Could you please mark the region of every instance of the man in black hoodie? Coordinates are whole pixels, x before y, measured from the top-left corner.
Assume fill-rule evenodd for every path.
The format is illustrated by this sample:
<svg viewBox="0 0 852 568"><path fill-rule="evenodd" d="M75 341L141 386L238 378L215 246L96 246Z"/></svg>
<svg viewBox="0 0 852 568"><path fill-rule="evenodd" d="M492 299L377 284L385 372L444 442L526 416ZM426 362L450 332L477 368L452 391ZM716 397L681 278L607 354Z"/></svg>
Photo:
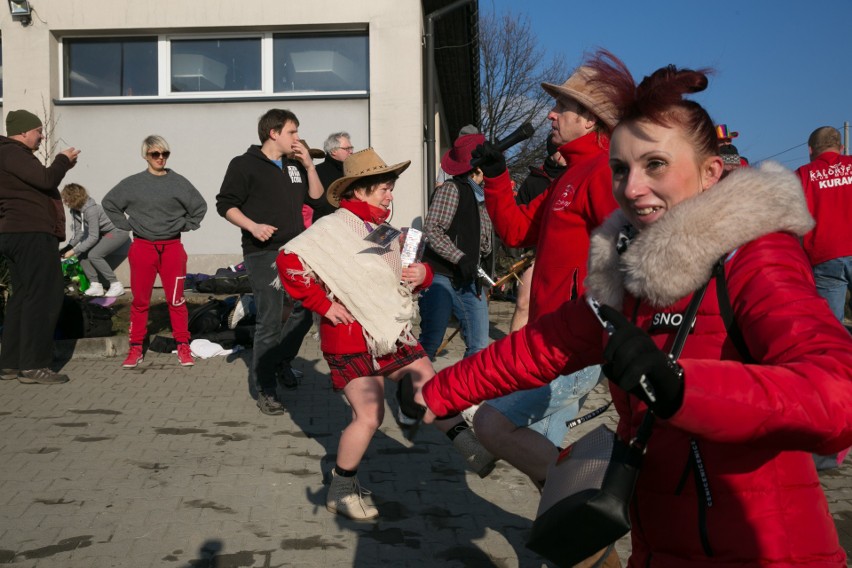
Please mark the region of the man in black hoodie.
<svg viewBox="0 0 852 568"><path fill-rule="evenodd" d="M302 205L316 207L323 194L323 188L307 147L301 143L298 133L299 121L290 110L270 109L259 119L258 130L261 146L251 145L245 154L236 157L230 162L217 198L217 213L241 229L244 258L257 309L257 316L249 381L258 388L257 404L261 412L268 415L279 415L285 412L276 392L276 374L285 388L296 388L297 383L290 364L298 353L302 340L312 324L310 313L296 303L286 322L282 320L286 291L272 286L277 276L275 261L280 247L305 229Z"/></svg>

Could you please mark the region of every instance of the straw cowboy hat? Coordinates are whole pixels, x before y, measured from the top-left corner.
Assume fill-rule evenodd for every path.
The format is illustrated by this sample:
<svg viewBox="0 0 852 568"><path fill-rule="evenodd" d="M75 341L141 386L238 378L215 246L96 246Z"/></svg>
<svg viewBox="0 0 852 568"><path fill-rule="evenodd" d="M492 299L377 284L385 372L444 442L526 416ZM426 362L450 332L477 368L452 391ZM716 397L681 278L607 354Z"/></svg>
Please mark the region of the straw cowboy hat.
<svg viewBox="0 0 852 568"><path fill-rule="evenodd" d="M473 169L470 164L472 151L479 145L485 143L485 136L481 134L466 134L458 137L454 143L452 148L445 153L441 159L441 168L448 174L454 176L465 174Z"/></svg>
<svg viewBox="0 0 852 568"><path fill-rule="evenodd" d="M400 174L408 168L411 162L410 160L388 166L382 158L371 147L352 154L345 159L343 163L344 176L336 180L329 186L327 193L327 199L334 207L339 207L340 195L355 181L362 178L391 172Z"/></svg>
<svg viewBox="0 0 852 568"><path fill-rule="evenodd" d="M555 99L562 97L567 97L574 100L587 109L599 119L612 131L618 120L618 113L608 94L598 85L593 82L597 72L586 66L581 66L561 85L546 83L541 84L542 88Z"/></svg>

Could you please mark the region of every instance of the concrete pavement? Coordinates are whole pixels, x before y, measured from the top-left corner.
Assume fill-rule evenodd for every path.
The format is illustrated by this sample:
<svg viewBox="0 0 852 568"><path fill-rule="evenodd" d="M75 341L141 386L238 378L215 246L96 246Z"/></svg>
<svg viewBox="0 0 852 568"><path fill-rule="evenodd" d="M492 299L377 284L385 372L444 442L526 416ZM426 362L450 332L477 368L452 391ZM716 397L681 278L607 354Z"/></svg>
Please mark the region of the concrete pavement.
<svg viewBox="0 0 852 568"><path fill-rule="evenodd" d="M323 478L333 463L339 433L348 421L349 411L342 396L332 393L316 339L308 336L295 364L306 374L298 390L282 392L288 413L277 417L260 415L248 392L246 352L197 362L195 368L180 368L175 355L148 352L138 370L121 370L121 357L105 357L87 342L79 342L63 367L73 381L59 386L24 385L14 381L0 381L0 564L18 567L159 567L427 567L538 567L547 565L523 547L539 496L524 476L502 462L485 481L468 472L444 436L425 426L411 443L388 415L366 455L359 475L364 486L372 491L382 519L374 523L355 523L326 512ZM844 546L852 550L852 469L848 466L822 477ZM504 336L512 305L498 301L492 304L492 338ZM460 357L462 342L455 338L437 364L440 368ZM607 399L604 387L599 387L586 406L593 409ZM623 558L630 553L626 539L618 545ZM603 419L615 422L611 410Z"/></svg>

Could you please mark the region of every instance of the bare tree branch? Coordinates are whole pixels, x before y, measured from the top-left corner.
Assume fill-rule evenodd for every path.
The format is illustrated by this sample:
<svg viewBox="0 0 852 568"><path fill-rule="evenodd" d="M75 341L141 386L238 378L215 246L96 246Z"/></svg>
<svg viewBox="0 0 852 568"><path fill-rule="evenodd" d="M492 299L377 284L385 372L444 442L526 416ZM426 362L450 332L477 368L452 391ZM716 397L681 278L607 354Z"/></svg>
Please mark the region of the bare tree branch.
<svg viewBox="0 0 852 568"><path fill-rule="evenodd" d="M561 83L568 77L569 72L563 56L559 54L548 57L530 28L529 20L526 16L508 11L501 14L484 14L480 21L481 107L482 111L481 124L483 134L490 140L500 139L528 120L538 133L531 139L511 149L507 154L507 163L512 177L520 182L528 173L528 166L537 164L544 160L546 137L550 127L545 118L554 101L540 86L542 82Z"/></svg>

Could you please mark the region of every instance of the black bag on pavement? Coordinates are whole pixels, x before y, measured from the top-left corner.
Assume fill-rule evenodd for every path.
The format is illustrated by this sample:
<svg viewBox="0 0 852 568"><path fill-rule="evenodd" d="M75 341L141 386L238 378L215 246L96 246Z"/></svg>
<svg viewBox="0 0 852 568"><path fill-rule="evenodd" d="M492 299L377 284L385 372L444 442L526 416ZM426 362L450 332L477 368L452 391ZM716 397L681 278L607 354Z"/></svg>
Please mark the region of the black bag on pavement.
<svg viewBox="0 0 852 568"><path fill-rule="evenodd" d="M89 302L85 299L65 295L63 304L57 324L57 338L62 339L73 339L103 337L111 336L113 324L113 309Z"/></svg>

